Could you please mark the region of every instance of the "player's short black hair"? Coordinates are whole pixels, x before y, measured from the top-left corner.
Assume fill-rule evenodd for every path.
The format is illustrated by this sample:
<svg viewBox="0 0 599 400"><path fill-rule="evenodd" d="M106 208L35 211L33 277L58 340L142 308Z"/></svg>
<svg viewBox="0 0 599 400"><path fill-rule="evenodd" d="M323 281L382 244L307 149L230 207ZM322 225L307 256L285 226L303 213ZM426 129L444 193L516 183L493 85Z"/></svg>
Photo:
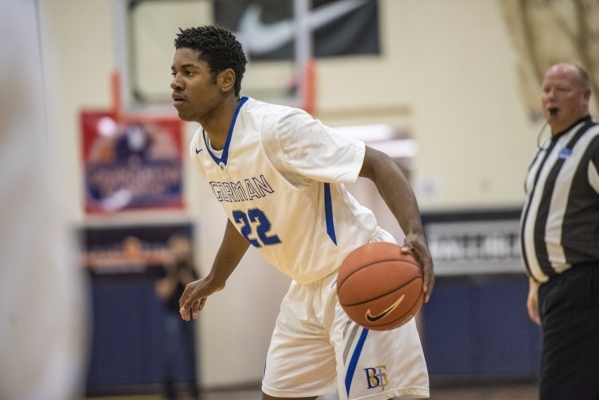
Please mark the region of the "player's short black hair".
<svg viewBox="0 0 599 400"><path fill-rule="evenodd" d="M236 78L234 89L235 89L235 96L239 96L241 88L241 83L247 62L247 60L241 45L230 31L224 28L213 25L202 26L183 29L179 28L180 32L177 36L174 42L176 49L187 48L198 51L200 60L207 62L215 82L216 75L229 67L234 71Z"/></svg>

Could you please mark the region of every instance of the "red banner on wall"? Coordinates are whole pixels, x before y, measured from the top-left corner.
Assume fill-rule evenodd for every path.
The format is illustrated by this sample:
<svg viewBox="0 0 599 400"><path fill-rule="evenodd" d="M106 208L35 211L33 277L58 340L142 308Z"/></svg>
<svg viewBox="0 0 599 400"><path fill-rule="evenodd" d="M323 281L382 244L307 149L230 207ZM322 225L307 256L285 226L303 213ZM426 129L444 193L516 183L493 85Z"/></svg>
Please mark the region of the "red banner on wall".
<svg viewBox="0 0 599 400"><path fill-rule="evenodd" d="M177 119L147 119L137 122L117 123L108 112L83 111L81 115L82 153L85 191L84 208L87 213L112 213L127 210L154 208L183 208L183 176L182 161L183 153L182 122Z"/></svg>

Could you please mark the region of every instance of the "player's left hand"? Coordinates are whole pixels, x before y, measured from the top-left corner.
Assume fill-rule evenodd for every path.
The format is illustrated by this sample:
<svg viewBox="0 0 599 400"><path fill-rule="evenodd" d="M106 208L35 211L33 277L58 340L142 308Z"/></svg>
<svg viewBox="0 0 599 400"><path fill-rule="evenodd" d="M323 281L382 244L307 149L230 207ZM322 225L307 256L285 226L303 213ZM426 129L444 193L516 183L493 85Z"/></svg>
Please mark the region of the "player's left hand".
<svg viewBox="0 0 599 400"><path fill-rule="evenodd" d="M408 234L405 239L404 243L402 246L402 252L405 254L410 254L419 262L423 275L423 291L425 294L424 302L428 302L432 293L435 279L433 268L433 262L425 239L423 235L412 234Z"/></svg>
<svg viewBox="0 0 599 400"><path fill-rule="evenodd" d="M179 301L180 307L180 311L181 317L188 322L192 316L196 320L199 313L204 307L207 297L216 292L223 289L224 287L212 285L209 277L197 280L186 285L184 292Z"/></svg>

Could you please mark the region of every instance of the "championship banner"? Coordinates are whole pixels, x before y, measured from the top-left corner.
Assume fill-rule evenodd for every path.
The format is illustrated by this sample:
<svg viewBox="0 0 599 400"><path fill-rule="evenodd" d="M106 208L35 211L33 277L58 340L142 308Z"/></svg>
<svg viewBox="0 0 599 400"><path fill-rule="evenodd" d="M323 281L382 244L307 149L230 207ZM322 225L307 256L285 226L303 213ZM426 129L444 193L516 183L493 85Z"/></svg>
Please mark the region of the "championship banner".
<svg viewBox="0 0 599 400"><path fill-rule="evenodd" d="M81 115L82 152L85 196L85 212L90 213L111 213L128 210L135 210L151 208L183 208L183 181L182 160L183 150L181 121L174 119L158 119L136 123L130 122L123 124L117 123L108 112L99 112L83 111Z"/></svg>
<svg viewBox="0 0 599 400"><path fill-rule="evenodd" d="M214 20L216 24L231 30L242 45L250 60L287 60L293 58L295 36L295 22L293 16L293 0L220 0L214 2ZM306 23L312 37L313 57L317 58L338 56L368 54L378 55L380 51L378 7L377 0L312 0Z"/></svg>

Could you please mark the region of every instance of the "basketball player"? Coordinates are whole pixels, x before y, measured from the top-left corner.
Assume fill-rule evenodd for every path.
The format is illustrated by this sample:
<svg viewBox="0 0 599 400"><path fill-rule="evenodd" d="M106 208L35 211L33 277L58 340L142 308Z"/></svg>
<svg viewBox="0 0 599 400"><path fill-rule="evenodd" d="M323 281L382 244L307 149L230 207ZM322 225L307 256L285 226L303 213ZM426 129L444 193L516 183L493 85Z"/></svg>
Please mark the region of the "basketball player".
<svg viewBox="0 0 599 400"><path fill-rule="evenodd" d="M183 319L197 318L208 296L222 289L250 245L258 248L265 258L281 271L293 278L288 294L284 298L268 352L262 385L263 399L291 398L310 399L337 389L341 399L389 399L397 396L430 397L427 369L414 319L397 329L383 332L368 331L351 322L339 305L335 285L338 268L346 256L357 247L373 241L395 242L393 236L379 228L372 212L358 204L343 186L362 176L373 181L406 235L403 251L410 252L418 259L424 275L425 302L429 299L434 283L432 260L426 242L415 197L398 164L385 154L367 147L361 142L324 126L302 110L265 103L239 95L246 61L241 45L229 31L215 26L182 29L175 40L176 50L172 67L172 98L181 120L198 122L202 125L192 140L190 150L193 162L212 187L213 192L229 216L224 237L209 274L204 278L188 284L180 300Z"/></svg>

